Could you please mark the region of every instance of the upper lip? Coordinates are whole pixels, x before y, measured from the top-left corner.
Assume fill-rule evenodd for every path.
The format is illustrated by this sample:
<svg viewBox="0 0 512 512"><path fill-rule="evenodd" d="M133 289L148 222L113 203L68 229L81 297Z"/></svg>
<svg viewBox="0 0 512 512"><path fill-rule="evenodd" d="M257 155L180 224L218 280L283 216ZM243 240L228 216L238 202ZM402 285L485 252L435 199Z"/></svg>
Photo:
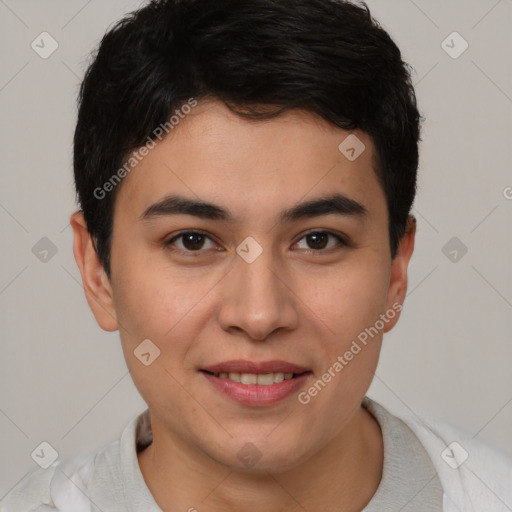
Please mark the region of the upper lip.
<svg viewBox="0 0 512 512"><path fill-rule="evenodd" d="M231 360L200 368L202 370L214 373L220 373L224 372L229 373L248 373L252 374L275 373L279 372L286 373L302 373L309 371L308 368L292 363L280 360L275 360L259 362L244 360Z"/></svg>

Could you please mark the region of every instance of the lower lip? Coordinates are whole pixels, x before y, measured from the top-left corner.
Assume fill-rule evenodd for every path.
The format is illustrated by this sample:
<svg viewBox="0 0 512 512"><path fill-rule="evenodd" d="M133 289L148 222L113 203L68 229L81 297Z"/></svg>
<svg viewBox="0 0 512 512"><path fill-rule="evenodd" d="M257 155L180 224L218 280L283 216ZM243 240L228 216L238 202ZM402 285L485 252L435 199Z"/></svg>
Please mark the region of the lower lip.
<svg viewBox="0 0 512 512"><path fill-rule="evenodd" d="M274 404L298 391L305 383L311 374L310 372L299 375L291 379L283 380L282 382L269 385L248 385L232 381L227 378L220 378L203 371L201 372L214 387L226 395L240 404L254 406L262 406Z"/></svg>

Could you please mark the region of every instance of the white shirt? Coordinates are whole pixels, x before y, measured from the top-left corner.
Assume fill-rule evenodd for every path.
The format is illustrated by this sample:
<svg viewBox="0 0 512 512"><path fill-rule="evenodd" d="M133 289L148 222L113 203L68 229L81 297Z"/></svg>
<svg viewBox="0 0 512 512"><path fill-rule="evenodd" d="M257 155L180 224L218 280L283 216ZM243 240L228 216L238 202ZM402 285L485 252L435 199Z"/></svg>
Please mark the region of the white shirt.
<svg viewBox="0 0 512 512"><path fill-rule="evenodd" d="M397 512L393 496L403 497L403 478L408 489L413 481L422 486L423 479L427 484L427 492L418 495L403 511L420 512L439 510L446 512L512 512L512 461L498 454L465 433L431 419L420 419L412 414L398 418L369 398L365 398L363 404L380 424L384 443L384 460L383 477L376 493L363 512ZM138 463L137 446L141 449L152 442L148 408L126 426L120 439L91 454L54 462L48 469L36 469L15 487L0 503L0 512L161 512L145 482ZM463 461L466 451L469 457Z"/></svg>

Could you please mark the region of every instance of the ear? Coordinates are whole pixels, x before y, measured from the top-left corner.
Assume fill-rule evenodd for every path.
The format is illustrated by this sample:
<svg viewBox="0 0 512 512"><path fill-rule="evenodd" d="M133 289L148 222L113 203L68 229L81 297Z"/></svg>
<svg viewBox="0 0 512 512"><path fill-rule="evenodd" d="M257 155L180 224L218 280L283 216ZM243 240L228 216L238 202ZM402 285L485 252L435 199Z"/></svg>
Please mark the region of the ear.
<svg viewBox="0 0 512 512"><path fill-rule="evenodd" d="M81 274L83 286L88 303L97 321L101 328L107 331L114 331L118 329L117 319L114 304L111 284L99 259L82 212L76 212L71 215L70 221L74 234L74 241L73 250L75 258Z"/></svg>
<svg viewBox="0 0 512 512"><path fill-rule="evenodd" d="M398 320L406 294L408 281L407 280L407 273L408 265L414 249L416 229L416 220L414 216L410 215L407 220L406 231L401 240L395 256L391 263L390 285L389 283L387 306L388 310L393 310L398 313L387 323L384 332L390 331L396 324Z"/></svg>

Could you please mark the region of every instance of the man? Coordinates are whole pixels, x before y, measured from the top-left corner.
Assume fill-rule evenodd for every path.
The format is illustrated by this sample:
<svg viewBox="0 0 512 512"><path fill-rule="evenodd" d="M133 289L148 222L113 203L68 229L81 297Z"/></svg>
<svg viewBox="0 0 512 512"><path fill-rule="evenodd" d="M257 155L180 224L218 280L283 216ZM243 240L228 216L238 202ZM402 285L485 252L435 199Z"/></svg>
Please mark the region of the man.
<svg viewBox="0 0 512 512"><path fill-rule="evenodd" d="M511 510L511 463L449 427L411 417L397 418L365 396L377 366L383 335L397 323L407 290L407 267L414 249L415 221L410 212L415 193L420 119L408 71L395 44L364 7L336 0L162 0L154 1L121 21L105 35L82 84L74 146L75 181L81 210L70 217L75 236L74 251L89 304L101 329L119 332L128 369L148 409L127 426L121 439L88 457L59 461L47 470L35 472L13 492L1 510L200 511L468 511Z"/></svg>

